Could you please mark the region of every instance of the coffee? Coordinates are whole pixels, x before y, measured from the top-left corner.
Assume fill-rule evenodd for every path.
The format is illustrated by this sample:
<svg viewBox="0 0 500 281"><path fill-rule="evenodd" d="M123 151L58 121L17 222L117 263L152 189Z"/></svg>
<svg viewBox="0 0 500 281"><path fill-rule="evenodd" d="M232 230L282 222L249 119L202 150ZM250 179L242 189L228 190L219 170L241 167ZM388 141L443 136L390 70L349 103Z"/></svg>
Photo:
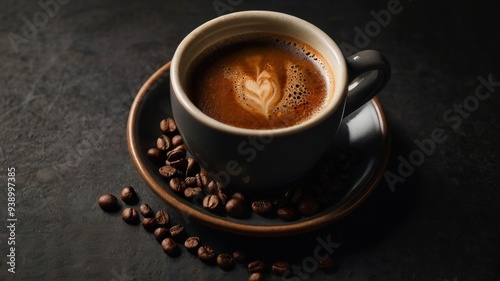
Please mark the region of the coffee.
<svg viewBox="0 0 500 281"><path fill-rule="evenodd" d="M304 122L319 112L330 101L333 90L333 77L328 65L317 51L302 41L287 36L269 33L251 33L243 35L231 37L208 47L194 60L188 70L186 88L191 101L205 114L221 122L241 128L260 129L268 129L288 127Z"/></svg>

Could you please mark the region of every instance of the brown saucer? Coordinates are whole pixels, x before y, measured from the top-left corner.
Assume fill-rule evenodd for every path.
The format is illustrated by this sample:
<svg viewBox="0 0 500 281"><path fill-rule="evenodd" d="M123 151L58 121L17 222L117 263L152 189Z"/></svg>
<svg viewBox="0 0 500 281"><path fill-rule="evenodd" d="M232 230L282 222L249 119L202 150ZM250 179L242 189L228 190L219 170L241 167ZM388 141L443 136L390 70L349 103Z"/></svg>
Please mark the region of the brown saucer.
<svg viewBox="0 0 500 281"><path fill-rule="evenodd" d="M127 144L133 162L140 175L153 192L174 208L185 215L206 225L223 231L250 236L270 237L294 235L320 229L346 216L364 202L378 185L382 178L387 165L390 153L390 141L387 130L386 118L379 100L375 98L355 112L344 119L339 130L335 146L341 147L356 147L361 153L361 160L351 170L352 179L343 183L338 198L317 214L309 217L303 217L295 221L289 222L253 214L248 218L240 219L214 214L186 200L168 188L168 182L158 174L158 166L147 157L147 149L155 146L157 137L161 134L159 130L159 120L172 116L170 107L169 86L169 62L155 72L141 88L138 93L131 108L127 125Z"/></svg>

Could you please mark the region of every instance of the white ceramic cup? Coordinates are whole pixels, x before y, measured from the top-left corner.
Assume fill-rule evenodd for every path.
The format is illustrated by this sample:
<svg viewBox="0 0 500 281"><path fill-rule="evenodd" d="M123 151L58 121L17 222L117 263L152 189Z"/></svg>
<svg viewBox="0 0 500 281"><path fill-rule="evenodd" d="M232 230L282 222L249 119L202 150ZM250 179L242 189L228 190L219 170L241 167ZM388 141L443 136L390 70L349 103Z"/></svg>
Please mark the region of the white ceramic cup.
<svg viewBox="0 0 500 281"><path fill-rule="evenodd" d="M390 67L385 57L376 51L362 51L346 59L337 45L330 37L317 27L299 18L282 13L266 11L245 11L230 14L213 19L198 27L185 37L176 50L173 56L170 73L170 93L173 116L189 151L212 176L225 186L241 188L267 188L278 187L288 184L304 174L321 158L331 145L343 118L354 111L368 101L384 87L390 76ZM187 77L188 69L196 57L209 46L229 37L254 32L276 33L292 37L304 42L319 52L332 71L334 82L329 103L318 113L304 122L286 128L260 130L241 128L222 123L206 115L192 103L186 90L189 83L197 83ZM370 75L359 76L370 71Z"/></svg>

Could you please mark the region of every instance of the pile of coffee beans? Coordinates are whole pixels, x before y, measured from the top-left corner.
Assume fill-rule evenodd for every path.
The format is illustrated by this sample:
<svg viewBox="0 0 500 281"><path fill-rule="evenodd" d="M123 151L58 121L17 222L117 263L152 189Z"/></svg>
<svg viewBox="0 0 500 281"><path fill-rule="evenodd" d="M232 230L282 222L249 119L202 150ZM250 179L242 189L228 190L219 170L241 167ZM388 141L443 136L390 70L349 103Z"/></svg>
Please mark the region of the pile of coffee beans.
<svg viewBox="0 0 500 281"><path fill-rule="evenodd" d="M334 149L307 174L291 185L275 189L283 191L277 194L245 194L239 191L233 192L215 180L210 177L209 173L203 171L195 159L189 156L185 145L178 131L175 121L171 118L162 119L159 126L161 133L156 142L156 146L149 149L146 154L159 165L158 172L168 183L169 188L181 197L193 204L201 206L212 213L224 216L228 215L237 218L247 218L251 216L252 212L261 216L273 219L277 218L286 221L293 221L305 217L314 216L329 206L339 193L342 183L350 178L350 168L359 160L359 151L355 149Z"/></svg>
<svg viewBox="0 0 500 281"><path fill-rule="evenodd" d="M250 194L239 191L232 191L210 177L208 173L202 170L196 160L188 155L186 147L174 121L171 117L160 121L161 134L156 141L156 146L149 149L146 154L158 165L158 173L165 178L171 190L187 201L202 207L215 214L244 219L256 214L266 218L292 221L316 215L330 205L339 193L342 183L350 178L350 169L360 158L359 150L350 148L346 149L335 148L307 174L293 184L280 188L278 193L270 194ZM147 232L152 233L163 251L171 257L180 256L184 250L198 257L203 263L216 265L227 272L239 264L247 267L250 281L264 280L265 274L269 270L279 277L290 271L291 265L287 260L280 260L269 266L259 259L248 261L245 253L239 249L233 252L219 252L209 245L204 244L200 237L188 235L183 225L173 223L169 213L164 210L154 211L147 203L141 204L138 209L134 207L140 200L133 186L126 186L121 190L120 199L128 206L122 212L122 220L131 225L141 225ZM105 212L118 212L121 208L117 196L107 193L98 198L98 204ZM318 260L318 268L329 269L335 265L335 260L330 256L322 260Z"/></svg>
<svg viewBox="0 0 500 281"><path fill-rule="evenodd" d="M246 261L248 260L244 251L238 250L231 252L220 252L209 245L203 243L200 237L188 235L184 226L172 222L170 214L165 210L159 210L154 212L150 205L145 203L140 205L138 211L134 205L138 203L139 198L134 188L130 186L125 186L121 192L121 200L127 205L122 212L122 218L127 224L136 225L141 224L146 231L153 234L161 249L170 257L177 257L181 255L184 249L188 252L198 257L201 262L211 265L216 265L224 271L229 271L235 268L238 264L247 268L249 274L248 280L252 281L259 280L263 280L268 269L266 264L261 260ZM105 212L117 212L121 209L120 204L116 196L108 193L101 196L98 200L98 204ZM274 263L270 268L273 273L280 276L290 271L291 264L287 261L281 260ZM334 265L334 260L330 257L327 261L318 261L318 267L325 269L330 268ZM240 198L238 194L235 198Z"/></svg>

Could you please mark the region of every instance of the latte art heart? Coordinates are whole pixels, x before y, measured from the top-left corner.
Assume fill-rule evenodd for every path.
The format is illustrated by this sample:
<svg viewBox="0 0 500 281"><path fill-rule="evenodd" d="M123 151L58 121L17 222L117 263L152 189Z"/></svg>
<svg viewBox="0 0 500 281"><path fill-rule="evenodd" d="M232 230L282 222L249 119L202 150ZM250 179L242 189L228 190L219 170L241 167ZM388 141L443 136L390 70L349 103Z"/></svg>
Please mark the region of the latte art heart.
<svg viewBox="0 0 500 281"><path fill-rule="evenodd" d="M264 130L294 126L311 118L324 107L326 101L330 99L329 90L333 84L329 70L323 59L317 51L305 43L294 38L272 33L250 33L227 38L210 46L195 59L189 68L187 75L187 91L193 104L209 117L221 122L235 127Z"/></svg>
<svg viewBox="0 0 500 281"><path fill-rule="evenodd" d="M238 78L236 89L236 96L237 100L242 107L249 111L258 113L267 118L273 109L279 102L281 99L282 95L279 83L275 73L270 65L266 64L263 69L258 65L259 59L252 59L248 62L254 63L255 71L255 75L243 75Z"/></svg>

